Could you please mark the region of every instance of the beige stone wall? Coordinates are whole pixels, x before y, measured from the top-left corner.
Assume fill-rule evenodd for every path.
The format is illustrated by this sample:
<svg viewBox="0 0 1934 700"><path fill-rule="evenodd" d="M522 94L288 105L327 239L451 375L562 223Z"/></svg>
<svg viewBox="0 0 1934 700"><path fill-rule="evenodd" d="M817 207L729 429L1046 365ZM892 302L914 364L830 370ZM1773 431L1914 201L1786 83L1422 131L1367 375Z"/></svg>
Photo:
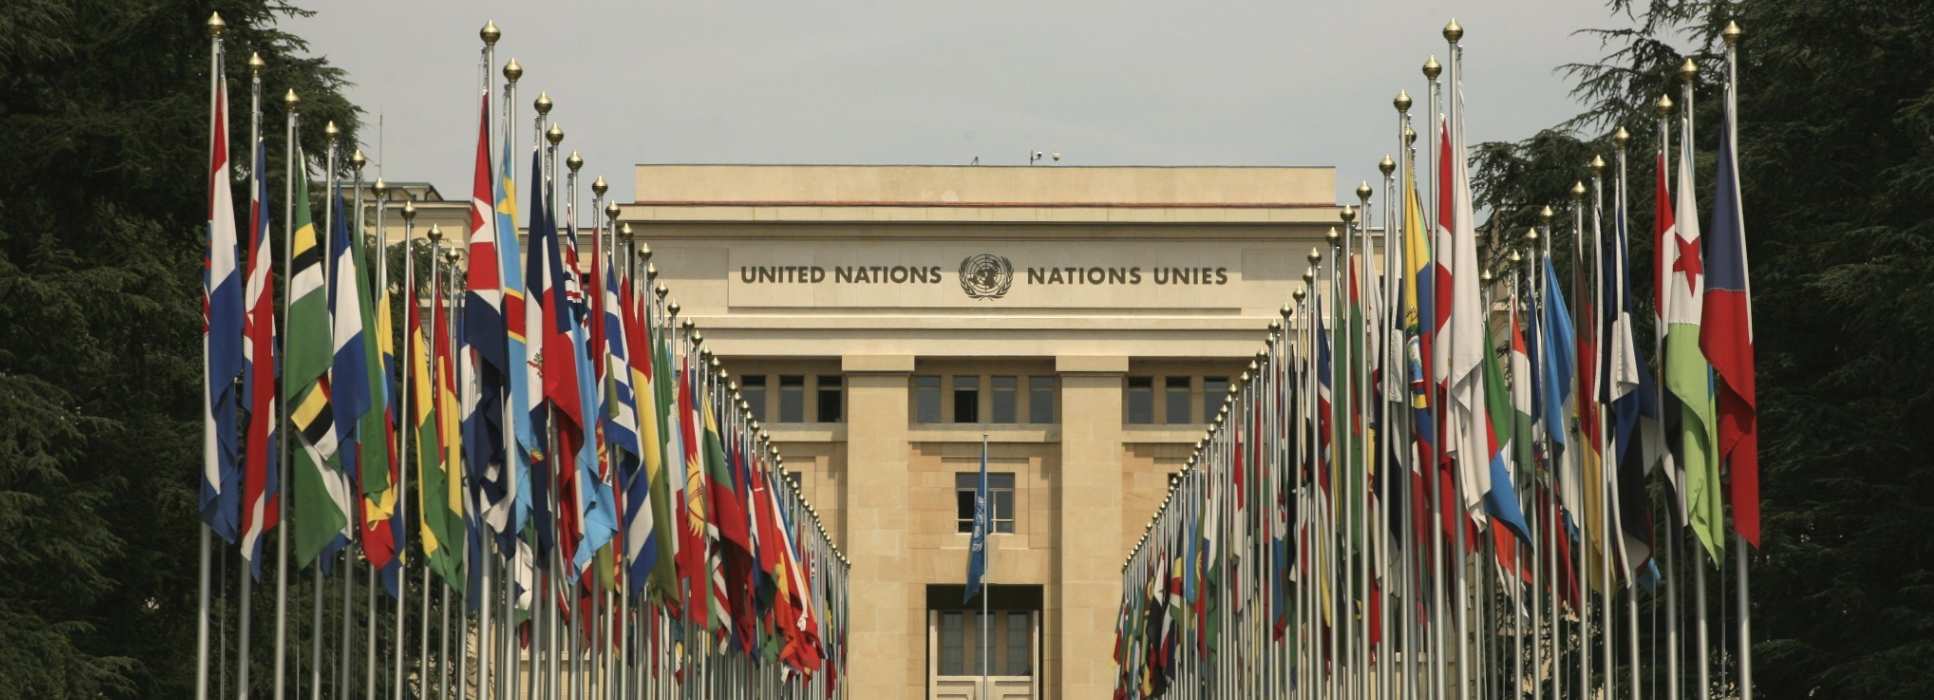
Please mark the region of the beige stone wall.
<svg viewBox="0 0 1934 700"><path fill-rule="evenodd" d="M766 424L822 520L852 562L851 687L855 698L918 698L928 691L927 586L963 583L969 535L957 532L954 475L977 469L982 434L987 434L990 471L1016 473L1016 533L992 536L990 583L1042 586L1041 684L1050 698L1107 697L1114 679L1108 650L1120 592L1120 565L1204 426L1202 376L1238 376L1301 277L1306 253L1335 219L1329 168L997 168L798 166L639 166L637 197L620 215L651 245L661 279L733 373L844 375L844 421ZM982 252L1007 259L1016 277L1003 295L975 297L960 284L962 259ZM1143 280L1059 285L1029 281L1028 268L1069 267L1140 268ZM1126 425L1124 398L1127 376L1155 377L1154 424ZM1055 421L1028 421L1028 376L1057 377ZM916 422L912 377L942 377L940 421ZM836 281L840 267L938 268L904 282ZM1216 284L1158 285L1146 276L1163 266L1221 268ZM1016 422L992 424L992 376L1017 376ZM1190 414L1184 423L1168 424L1162 377L1190 377ZM959 379L980 385L979 423L955 424L950 388ZM768 417L777 416L777 381L768 388ZM746 268L769 269L772 279L746 281Z"/></svg>

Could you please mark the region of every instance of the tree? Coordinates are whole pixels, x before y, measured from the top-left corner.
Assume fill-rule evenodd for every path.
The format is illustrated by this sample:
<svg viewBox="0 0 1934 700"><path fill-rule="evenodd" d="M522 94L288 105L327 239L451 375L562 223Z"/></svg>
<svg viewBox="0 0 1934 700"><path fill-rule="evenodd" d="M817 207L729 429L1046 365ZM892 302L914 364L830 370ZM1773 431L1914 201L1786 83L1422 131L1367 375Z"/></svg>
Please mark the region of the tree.
<svg viewBox="0 0 1934 700"><path fill-rule="evenodd" d="M1529 203L1554 200L1582 171L1587 141L1604 154L1603 134L1622 124L1632 135L1632 232L1651 231L1650 154L1658 139L1653 104L1662 92L1679 101L1676 71L1684 56L1672 43L1690 40L1699 72L1695 142L1700 202L1710 207L1724 68L1719 32L1729 20L1741 24L1739 109L1741 185L1755 302L1765 540L1753 558L1755 665L1759 697L1934 697L1934 676L1925 661L1934 651L1934 546L1924 533L1934 508L1934 366L1921 358L1934 327L1934 171L1934 45L1924 39L1934 27L1934 5L1918 0L1749 0L1737 3L1611 0L1610 9L1634 21L1629 28L1583 30L1601 37L1609 52L1600 62L1567 66L1587 111L1524 142L1481 146L1477 158L1479 189L1519 231ZM1632 260L1650 260L1648 237L1634 234ZM1650 300L1649 276L1635 273L1635 298ZM1712 623L1730 625L1736 613L1715 605Z"/></svg>
<svg viewBox="0 0 1934 700"><path fill-rule="evenodd" d="M171 0L134 4L94 0L13 0L0 6L0 151L9 157L0 174L0 365L0 563L0 697L184 696L192 689L198 531L194 490L199 467L199 272L206 226L208 3ZM247 168L247 57L254 50L267 60L264 124L270 144L280 142L281 90L296 89L307 117L301 134L310 154L321 155L323 123L333 119L352 143L357 113L340 94L344 75L321 58L305 57L304 41L275 27L278 19L303 12L279 0L224 0L213 4L226 20L233 162ZM237 188L238 221L246 222L247 189Z"/></svg>

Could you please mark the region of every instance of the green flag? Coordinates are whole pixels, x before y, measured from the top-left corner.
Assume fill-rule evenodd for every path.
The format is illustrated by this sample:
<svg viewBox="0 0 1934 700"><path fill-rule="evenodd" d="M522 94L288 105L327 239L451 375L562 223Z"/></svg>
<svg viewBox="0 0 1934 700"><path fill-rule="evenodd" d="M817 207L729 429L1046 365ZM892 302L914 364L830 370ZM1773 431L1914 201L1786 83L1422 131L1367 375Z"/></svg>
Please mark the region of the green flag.
<svg viewBox="0 0 1934 700"><path fill-rule="evenodd" d="M289 407L289 417L298 437L292 465L293 488L292 547L298 569L314 561L347 525L351 508L347 486L334 462L339 442L324 381L332 363L331 327L327 306L325 267L325 252L311 217L306 173L298 169L295 182L293 234L282 401ZM304 162L298 149L297 163Z"/></svg>
<svg viewBox="0 0 1934 700"><path fill-rule="evenodd" d="M1723 503L1714 447L1717 439L1709 365L1699 345L1705 279L1701 257L1701 239L1690 157L1681 157L1675 227L1665 231L1661 245L1664 313L1666 324L1664 371L1666 388L1673 395L1680 410L1681 425L1679 465L1683 471L1685 519L1717 565L1723 552Z"/></svg>

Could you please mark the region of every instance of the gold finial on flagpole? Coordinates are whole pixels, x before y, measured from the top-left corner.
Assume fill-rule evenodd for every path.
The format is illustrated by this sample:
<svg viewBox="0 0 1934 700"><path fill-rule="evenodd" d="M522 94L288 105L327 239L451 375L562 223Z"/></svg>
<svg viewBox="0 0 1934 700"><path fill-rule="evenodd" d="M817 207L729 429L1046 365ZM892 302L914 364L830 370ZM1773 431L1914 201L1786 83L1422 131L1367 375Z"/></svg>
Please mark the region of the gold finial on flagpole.
<svg viewBox="0 0 1934 700"><path fill-rule="evenodd" d="M1441 73L1442 67L1433 54L1428 57L1422 68L1423 75L1430 81L1435 81Z"/></svg>
<svg viewBox="0 0 1934 700"><path fill-rule="evenodd" d="M1524 240L1529 244L1535 245L1538 240L1540 235L1538 231L1537 227L1528 227L1528 229L1524 236Z"/></svg>
<svg viewBox="0 0 1934 700"><path fill-rule="evenodd" d="M1729 21L1725 28L1721 31L1721 36L1727 46L1734 46L1743 34L1742 30L1736 22Z"/></svg>
<svg viewBox="0 0 1934 700"><path fill-rule="evenodd" d="M602 197L608 189L608 185L601 175L594 179L590 186L594 196ZM612 206L616 206L614 202Z"/></svg>
<svg viewBox="0 0 1934 700"><path fill-rule="evenodd" d="M661 281L654 286L654 293L661 301L664 300L668 293L668 289Z"/></svg>
<svg viewBox="0 0 1934 700"><path fill-rule="evenodd" d="M1481 271L1480 278L1481 282L1488 284L1494 281L1494 276L1491 270L1487 267Z"/></svg>
<svg viewBox="0 0 1934 700"><path fill-rule="evenodd" d="M1613 136L1614 142L1622 151L1630 141L1630 134L1624 127L1620 126L1616 130Z"/></svg>
<svg viewBox="0 0 1934 700"><path fill-rule="evenodd" d="M495 25L494 20L487 20L487 23L481 28L479 35L486 46L493 46L497 43L501 36L501 32L497 25Z"/></svg>
<svg viewBox="0 0 1934 700"><path fill-rule="evenodd" d="M1696 64L1691 57L1687 57L1681 65L1679 69L1679 73L1682 79L1688 82L1694 81L1697 77L1698 69Z"/></svg>
<svg viewBox="0 0 1934 700"><path fill-rule="evenodd" d="M353 168L357 171L363 170L367 163L367 158L360 148L355 148L350 158L350 162Z"/></svg>
<svg viewBox="0 0 1934 700"><path fill-rule="evenodd" d="M564 132L560 125L553 123L545 135L546 140L551 146L556 147L564 138Z"/></svg>
<svg viewBox="0 0 1934 700"><path fill-rule="evenodd" d="M1335 228L1336 227L1329 227L1325 235L1326 241L1333 247L1340 245L1340 236Z"/></svg>
<svg viewBox="0 0 1934 700"><path fill-rule="evenodd" d="M208 33L211 37L220 38L225 31L227 25L218 12L213 12L206 23Z"/></svg>
<svg viewBox="0 0 1934 700"><path fill-rule="evenodd" d="M1355 192L1360 199L1368 199L1373 193L1373 189L1368 185L1367 181L1361 181ZM1389 162L1387 155L1384 162Z"/></svg>
<svg viewBox="0 0 1934 700"><path fill-rule="evenodd" d="M260 57L259 53L251 53L248 63L248 65L252 75L259 76L264 69L266 65L265 61Z"/></svg>
<svg viewBox="0 0 1934 700"><path fill-rule="evenodd" d="M548 95L547 91L540 91L540 95L533 101L533 107L540 116L548 115L555 104Z"/></svg>
<svg viewBox="0 0 1934 700"><path fill-rule="evenodd" d="M1655 104L1656 111L1662 116L1667 116L1673 113L1675 105L1668 95L1662 95Z"/></svg>
<svg viewBox="0 0 1934 700"><path fill-rule="evenodd" d="M567 157L565 162L568 169L574 174L578 172L582 167L584 162L578 151L573 150ZM553 126L559 133L558 141L551 141L554 144L561 140L562 136L561 127Z"/></svg>
<svg viewBox="0 0 1934 700"><path fill-rule="evenodd" d="M1555 215L1554 209L1547 205L1542 207L1539 213L1539 216L1542 222L1548 225Z"/></svg>
<svg viewBox="0 0 1934 700"><path fill-rule="evenodd" d="M1299 303L1307 296L1306 290L1302 288L1297 288L1292 291L1293 298ZM1311 280L1312 276L1306 271L1305 276L1305 281L1307 282Z"/></svg>
<svg viewBox="0 0 1934 700"><path fill-rule="evenodd" d="M1323 254L1320 246L1313 246L1306 257L1309 263L1313 266L1321 262ZM1334 229L1332 228L1326 238L1334 238Z"/></svg>
<svg viewBox="0 0 1934 700"><path fill-rule="evenodd" d="M513 85L520 79L523 74L523 68L513 56L503 67L502 72L507 81Z"/></svg>
<svg viewBox="0 0 1934 700"><path fill-rule="evenodd" d="M1515 247L1511 249L1508 260L1514 265L1518 264L1522 262L1522 257L1519 249Z"/></svg>
<svg viewBox="0 0 1934 700"><path fill-rule="evenodd" d="M609 202L604 210L608 220L615 223L621 212L619 205L615 202ZM629 225L627 224L625 230L628 237L629 234Z"/></svg>
<svg viewBox="0 0 1934 700"><path fill-rule="evenodd" d="M1340 220L1346 224L1353 222L1356 217L1356 212L1354 207L1346 204L1340 211L1338 215Z"/></svg>
<svg viewBox="0 0 1934 700"><path fill-rule="evenodd" d="M1582 181L1575 181L1574 184L1570 190L1570 193L1574 200L1582 200L1586 192L1586 188L1582 183Z"/></svg>
<svg viewBox="0 0 1934 700"><path fill-rule="evenodd" d="M1406 145L1410 145L1414 144L1417 138L1417 133L1414 129L1407 126L1404 130L1403 135Z"/></svg>
<svg viewBox="0 0 1934 700"><path fill-rule="evenodd" d="M1396 166L1395 162L1389 154L1385 154L1380 162L1378 166L1379 170L1384 176L1388 177L1392 175Z"/></svg>
<svg viewBox="0 0 1934 700"><path fill-rule="evenodd" d="M433 246L439 245L442 236L440 225L434 223L429 227L428 237Z"/></svg>
<svg viewBox="0 0 1934 700"><path fill-rule="evenodd" d="M1399 113L1407 113L1413 103L1412 98L1408 95L1406 90L1401 90L1393 100L1393 105Z"/></svg>
<svg viewBox="0 0 1934 700"><path fill-rule="evenodd" d="M1595 154L1592 159L1588 164L1588 168L1592 171L1595 176L1600 175L1606 166L1606 163L1600 155Z"/></svg>
<svg viewBox="0 0 1934 700"><path fill-rule="evenodd" d="M375 183L373 184L372 189L376 197L380 201L386 201L386 196L388 187L385 181L379 176Z"/></svg>
<svg viewBox="0 0 1934 700"><path fill-rule="evenodd" d="M1442 31L1444 38L1450 43L1455 44L1460 41L1465 31L1453 17Z"/></svg>

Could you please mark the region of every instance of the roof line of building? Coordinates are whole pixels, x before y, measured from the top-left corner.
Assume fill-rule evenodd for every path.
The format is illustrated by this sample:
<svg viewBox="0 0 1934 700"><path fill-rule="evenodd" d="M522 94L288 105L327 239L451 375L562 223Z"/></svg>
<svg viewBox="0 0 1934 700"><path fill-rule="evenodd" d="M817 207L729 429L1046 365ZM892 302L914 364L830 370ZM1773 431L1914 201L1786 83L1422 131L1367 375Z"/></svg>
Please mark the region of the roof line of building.
<svg viewBox="0 0 1934 700"><path fill-rule="evenodd" d="M620 204L623 206L709 207L819 207L942 208L1114 208L1137 209L1320 209L1339 208L1340 204L1324 202L1271 202L1253 203L1173 202L1118 202L936 201L798 200L641 200Z"/></svg>

